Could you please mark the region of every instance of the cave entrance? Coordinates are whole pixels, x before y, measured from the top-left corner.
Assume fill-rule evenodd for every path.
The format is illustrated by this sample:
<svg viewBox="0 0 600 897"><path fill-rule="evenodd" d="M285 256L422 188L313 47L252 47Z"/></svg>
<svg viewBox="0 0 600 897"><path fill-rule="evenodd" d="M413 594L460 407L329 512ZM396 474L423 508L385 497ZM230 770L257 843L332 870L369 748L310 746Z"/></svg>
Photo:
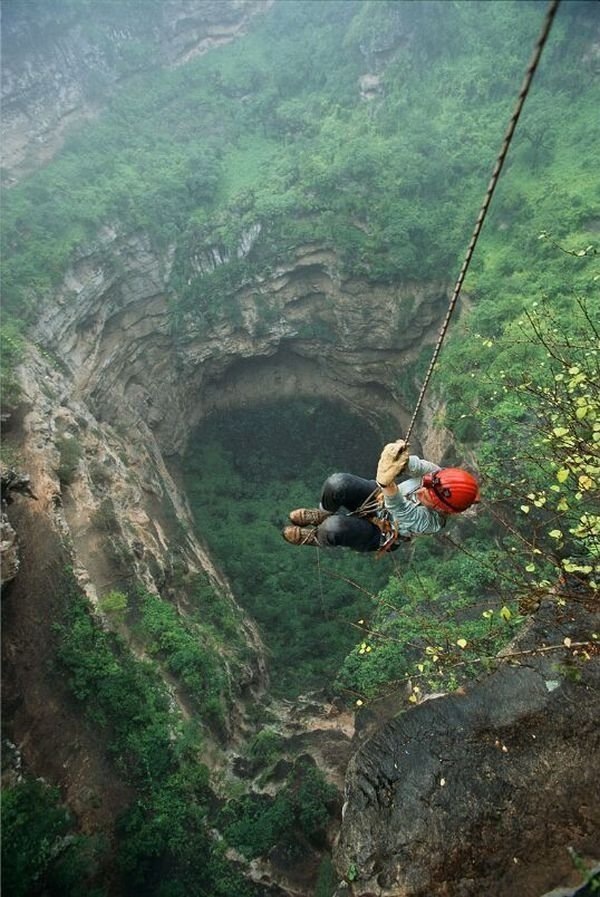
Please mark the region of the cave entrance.
<svg viewBox="0 0 600 897"><path fill-rule="evenodd" d="M197 529L212 551L215 560L230 580L237 600L258 623L270 656L272 692L289 698L316 688L332 689L338 668L358 639L353 623L369 617L375 607L373 597L392 573L391 560L341 551L318 551L312 547L293 547L282 540L281 531L292 508L317 505L322 481L332 472L345 470L372 477L380 451L380 438L364 419L337 403L301 398L211 414L193 433L183 463L184 481Z"/></svg>

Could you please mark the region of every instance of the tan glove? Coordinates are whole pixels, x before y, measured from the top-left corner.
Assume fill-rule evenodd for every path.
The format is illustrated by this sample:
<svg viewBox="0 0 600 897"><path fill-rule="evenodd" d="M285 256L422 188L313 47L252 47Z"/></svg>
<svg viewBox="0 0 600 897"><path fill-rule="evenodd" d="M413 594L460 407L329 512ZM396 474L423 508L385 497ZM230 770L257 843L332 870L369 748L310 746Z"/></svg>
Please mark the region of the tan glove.
<svg viewBox="0 0 600 897"><path fill-rule="evenodd" d="M406 466L409 460L409 444L404 440L400 439L393 443L386 444L382 452L378 464L376 478L378 485L384 487L390 485Z"/></svg>

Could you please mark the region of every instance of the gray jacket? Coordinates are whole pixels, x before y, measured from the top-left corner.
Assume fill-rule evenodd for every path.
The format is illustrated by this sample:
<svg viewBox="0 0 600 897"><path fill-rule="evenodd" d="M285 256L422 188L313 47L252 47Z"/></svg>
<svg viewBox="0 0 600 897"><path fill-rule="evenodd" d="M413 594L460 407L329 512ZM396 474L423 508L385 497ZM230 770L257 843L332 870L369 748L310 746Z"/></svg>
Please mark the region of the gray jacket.
<svg viewBox="0 0 600 897"><path fill-rule="evenodd" d="M437 464L421 459L415 455L411 455L407 466L405 470L410 478L399 483L397 493L392 497L385 496L385 506L389 511L397 524L400 536L406 536L434 534L443 529L446 524L446 516L440 512L427 508L416 499L415 493L422 485L422 478L425 474L435 472L441 469Z"/></svg>

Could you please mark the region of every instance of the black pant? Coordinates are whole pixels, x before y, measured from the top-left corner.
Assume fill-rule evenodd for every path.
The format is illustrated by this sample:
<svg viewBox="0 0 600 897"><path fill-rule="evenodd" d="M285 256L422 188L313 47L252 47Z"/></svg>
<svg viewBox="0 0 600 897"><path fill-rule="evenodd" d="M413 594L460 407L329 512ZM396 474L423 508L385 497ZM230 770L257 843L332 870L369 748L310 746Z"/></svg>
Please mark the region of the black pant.
<svg viewBox="0 0 600 897"><path fill-rule="evenodd" d="M324 483L321 498L321 506L334 514L320 524L317 530L319 544L324 547L347 547L360 552L377 551L381 542L381 532L377 526L364 518L338 513L342 509L351 512L357 510L366 499L379 488L375 480L368 480L348 473L337 473L329 477Z"/></svg>

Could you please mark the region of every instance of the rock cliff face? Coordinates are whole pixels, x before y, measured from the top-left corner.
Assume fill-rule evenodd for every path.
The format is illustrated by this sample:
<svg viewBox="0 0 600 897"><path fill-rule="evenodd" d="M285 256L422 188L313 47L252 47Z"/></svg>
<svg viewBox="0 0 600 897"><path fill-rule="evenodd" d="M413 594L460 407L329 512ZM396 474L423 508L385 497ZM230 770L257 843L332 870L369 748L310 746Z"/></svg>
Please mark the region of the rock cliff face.
<svg viewBox="0 0 600 897"><path fill-rule="evenodd" d="M537 897L550 888L580 881L569 854L580 857L587 869L593 867L599 859L600 804L597 771L600 754L600 734L597 723L600 713L600 664L597 656L586 662L574 650L562 647L564 639L588 640L599 623L598 615L578 606L566 612L549 603L543 605L510 651L513 660L462 693L431 700L398 715L363 744L349 765L346 782L346 803L337 855L338 871L350 880L336 893L380 897ZM537 656L529 653L542 645L559 647Z"/></svg>
<svg viewBox="0 0 600 897"><path fill-rule="evenodd" d="M2 163L8 182L16 180L50 158L61 145L67 130L74 123L95 116L115 89L135 74L158 66L173 67L220 44L229 42L245 31L252 17L268 8L273 0L171 0L167 3L132 2L127 4L96 4L94 8L95 30L88 28L85 5L58 9L53 5L34 0L26 5L28 13L25 17L17 4L5 4L2 9L2 39L3 73L2 83L3 135Z"/></svg>
<svg viewBox="0 0 600 897"><path fill-rule="evenodd" d="M230 311L227 318L213 323L200 316L188 316L175 334L169 312L168 283L172 253L158 256L143 237L120 237L114 232L106 232L98 243L84 252L67 274L54 302L43 311L33 336L68 369L73 396L83 399L97 418L115 426L120 419L130 428L134 422L148 432L166 457L183 452L190 430L209 412L290 395L324 395L350 405L388 433L395 433L408 419L403 400L403 378L425 342L433 340L446 299L444 286L407 284L394 287L375 287L359 282L342 282L337 274L334 256L313 246L299 250L295 261L275 272L274 276L224 299Z"/></svg>

